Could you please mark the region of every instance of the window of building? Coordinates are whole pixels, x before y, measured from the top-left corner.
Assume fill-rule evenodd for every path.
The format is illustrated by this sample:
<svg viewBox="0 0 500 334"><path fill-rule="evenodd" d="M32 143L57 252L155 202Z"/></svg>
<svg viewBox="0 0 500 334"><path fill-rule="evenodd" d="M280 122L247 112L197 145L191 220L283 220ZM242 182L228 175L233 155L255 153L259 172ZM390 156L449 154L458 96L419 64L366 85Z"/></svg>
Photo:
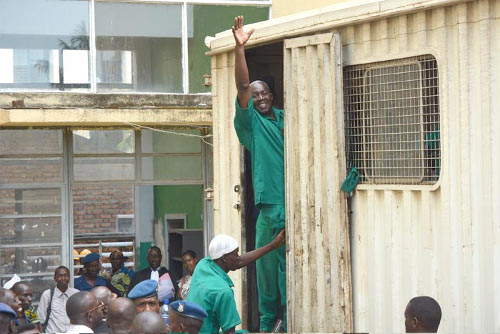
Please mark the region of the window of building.
<svg viewBox="0 0 500 334"><path fill-rule="evenodd" d="M268 19L271 0L245 0L243 6L241 0L222 0L154 1L148 2L137 0L51 0L41 1L19 0L5 0L0 3L0 36L0 90L81 90L95 92L210 93L210 86L205 84L205 77L211 73L210 58L204 54L209 50L205 44L205 37L230 28L236 15L244 15L246 24Z"/></svg>
<svg viewBox="0 0 500 334"><path fill-rule="evenodd" d="M428 55L390 61L344 67L344 96L346 149L348 173L353 166L362 174L360 182L370 184L433 184L438 181L440 173L440 125L438 69L435 57Z"/></svg>
<svg viewBox="0 0 500 334"><path fill-rule="evenodd" d="M187 10L188 29L189 79L189 91L198 93L205 92L210 92L211 87L204 84L204 75L210 75L211 71L211 59L204 54L208 50L205 44L205 36L215 36L216 33L229 29L234 23L233 18L239 15L244 15L246 24L267 20L269 17L269 11L268 7L216 5L209 5L197 4L195 5L188 5Z"/></svg>
<svg viewBox="0 0 500 334"><path fill-rule="evenodd" d="M156 244L165 250L165 265L168 260L165 236L166 217L170 214L183 213L186 233L195 231L202 236L206 224L203 196L207 148L202 137L208 130L204 128L189 127L139 130L117 129L4 130L0 130L0 284L4 283L17 273L22 279L34 282L35 301L53 280L53 272L58 265L74 266L74 276L79 276L81 266L78 261L88 251L99 252L102 256L103 268L110 268L109 255L114 249L121 249L128 256L127 265L141 270L145 264L134 257L134 252L143 242ZM201 257L204 246L202 237L196 245ZM182 278L182 266L176 274ZM193 246L187 242L181 246ZM180 254L187 249L179 249Z"/></svg>
<svg viewBox="0 0 500 334"><path fill-rule="evenodd" d="M34 281L33 287L35 297L39 297L43 290L47 288L47 277L52 277L55 269L63 262L64 253L68 250L63 241L68 232L66 211L64 205L66 198L64 179L63 144L63 136L61 130L35 130L23 132L16 130L0 130L0 280L2 285L15 273L23 279L29 278Z"/></svg>
<svg viewBox="0 0 500 334"><path fill-rule="evenodd" d="M90 7L88 1L72 0L63 1L57 0L34 1L26 0L2 0L0 4L0 36L0 89L19 89L86 90L90 87L89 20Z"/></svg>

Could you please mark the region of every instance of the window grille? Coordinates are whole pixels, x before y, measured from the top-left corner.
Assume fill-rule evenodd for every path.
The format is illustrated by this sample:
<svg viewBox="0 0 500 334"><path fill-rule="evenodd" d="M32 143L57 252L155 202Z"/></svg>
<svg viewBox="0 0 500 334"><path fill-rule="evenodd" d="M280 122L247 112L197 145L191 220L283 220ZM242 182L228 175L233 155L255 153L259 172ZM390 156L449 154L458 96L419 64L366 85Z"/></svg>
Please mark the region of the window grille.
<svg viewBox="0 0 500 334"><path fill-rule="evenodd" d="M362 175L359 182L369 184L435 184L439 178L440 170L440 131L438 70L435 58L430 55L420 56L390 61L343 67L346 149L348 173L354 166Z"/></svg>

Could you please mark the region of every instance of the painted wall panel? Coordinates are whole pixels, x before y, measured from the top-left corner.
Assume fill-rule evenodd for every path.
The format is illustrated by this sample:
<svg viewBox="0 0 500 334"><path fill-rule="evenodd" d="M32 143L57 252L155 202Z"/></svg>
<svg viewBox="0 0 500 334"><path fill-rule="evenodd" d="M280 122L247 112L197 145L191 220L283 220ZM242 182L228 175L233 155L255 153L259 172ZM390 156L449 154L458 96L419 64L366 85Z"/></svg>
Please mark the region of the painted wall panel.
<svg viewBox="0 0 500 334"><path fill-rule="evenodd" d="M408 300L417 295L431 295L441 304L443 314L440 332L492 332L500 330L499 323L494 315L500 307L497 261L499 257L499 195L500 181L495 172L500 166L498 161L500 124L494 105L498 102L499 85L497 71L499 64L498 48L500 36L498 13L498 1L474 1L457 5L427 10L342 28L344 65L367 63L405 56L433 53L438 62L440 90L442 173L437 189L406 186L394 190L389 186L378 188L368 185L359 186L352 200L351 234L354 330L358 332L404 332L403 312Z"/></svg>

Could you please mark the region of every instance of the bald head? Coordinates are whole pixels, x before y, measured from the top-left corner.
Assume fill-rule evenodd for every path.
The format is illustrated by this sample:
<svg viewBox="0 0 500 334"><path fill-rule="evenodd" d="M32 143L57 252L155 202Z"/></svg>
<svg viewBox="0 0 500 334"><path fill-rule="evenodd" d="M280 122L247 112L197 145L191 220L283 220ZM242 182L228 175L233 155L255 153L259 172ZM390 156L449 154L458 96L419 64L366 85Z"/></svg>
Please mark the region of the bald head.
<svg viewBox="0 0 500 334"><path fill-rule="evenodd" d="M133 320L136 315L136 308L134 302L128 298L124 298L120 297L111 301L108 308L107 321L107 325L110 329L112 333L128 333Z"/></svg>
<svg viewBox="0 0 500 334"><path fill-rule="evenodd" d="M109 305L110 302L118 296L116 294L111 292L107 287L103 286L97 286L92 289L91 292L98 300L103 302L105 305Z"/></svg>
<svg viewBox="0 0 500 334"><path fill-rule="evenodd" d="M154 312L147 311L138 314L134 319L130 328L131 332L136 333L167 333L167 327L164 321L159 314Z"/></svg>
<svg viewBox="0 0 500 334"><path fill-rule="evenodd" d="M69 298L66 304L66 312L70 320L71 324L85 325L91 328L93 328L102 321L103 314L102 313L102 309L98 300L95 295L87 291L80 291Z"/></svg>

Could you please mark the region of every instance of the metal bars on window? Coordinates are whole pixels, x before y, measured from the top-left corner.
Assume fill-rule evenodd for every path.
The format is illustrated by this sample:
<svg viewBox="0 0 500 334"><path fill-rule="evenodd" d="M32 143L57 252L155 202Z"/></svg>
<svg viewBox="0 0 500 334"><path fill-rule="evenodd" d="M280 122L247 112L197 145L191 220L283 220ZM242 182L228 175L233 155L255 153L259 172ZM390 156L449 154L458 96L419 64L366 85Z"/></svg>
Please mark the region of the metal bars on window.
<svg viewBox="0 0 500 334"><path fill-rule="evenodd" d="M438 69L435 57L428 55L403 59L345 67L343 72L346 148L348 172L354 166L362 175L361 182L369 184L435 184L439 178L440 170L440 125Z"/></svg>

